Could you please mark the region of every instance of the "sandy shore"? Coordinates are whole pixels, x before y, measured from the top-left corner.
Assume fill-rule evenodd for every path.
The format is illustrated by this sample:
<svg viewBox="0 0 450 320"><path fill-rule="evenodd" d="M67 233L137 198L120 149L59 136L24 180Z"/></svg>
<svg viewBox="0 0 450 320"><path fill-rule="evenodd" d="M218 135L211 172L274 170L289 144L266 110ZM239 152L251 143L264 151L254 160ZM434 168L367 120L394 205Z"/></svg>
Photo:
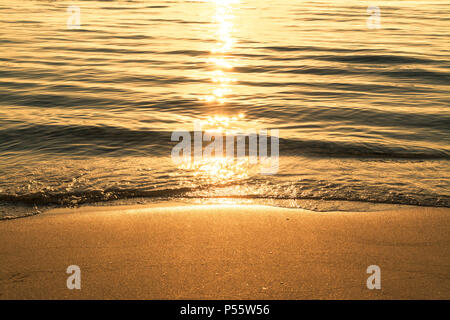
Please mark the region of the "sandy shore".
<svg viewBox="0 0 450 320"><path fill-rule="evenodd" d="M61 209L31 217L0 222L0 299L76 299L80 298L107 299L377 299L407 299L450 298L450 208L416 208L377 212L344 213L340 212L318 213L297 209L288 209L260 206L219 206L209 205L191 206L166 206L90 207L75 209ZM66 267L77 264L81 269L81 290L68 290L66 286ZM366 286L368 265L378 265L381 269L381 290L368 290Z"/></svg>

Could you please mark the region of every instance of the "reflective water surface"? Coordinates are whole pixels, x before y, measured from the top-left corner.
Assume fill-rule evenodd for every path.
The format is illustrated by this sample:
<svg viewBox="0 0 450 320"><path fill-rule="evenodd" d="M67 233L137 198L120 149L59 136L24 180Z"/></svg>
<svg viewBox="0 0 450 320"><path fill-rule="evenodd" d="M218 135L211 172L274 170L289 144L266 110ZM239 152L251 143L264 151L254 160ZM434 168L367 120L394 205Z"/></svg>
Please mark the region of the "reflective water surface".
<svg viewBox="0 0 450 320"><path fill-rule="evenodd" d="M72 205L87 202L135 197L241 197L246 198L352 200L388 203L450 206L449 176L450 144L450 53L450 5L444 1L380 1L380 29L368 29L367 1L234 0L174 1L59 1L31 0L14 2L0 0L0 173L0 199L1 203L54 204ZM214 130L280 129L280 166L277 174L265 176L246 162L231 162L224 159L208 160L193 166L176 166L171 159L173 130L193 130L194 121L201 121ZM80 29L67 29L70 4L80 7Z"/></svg>

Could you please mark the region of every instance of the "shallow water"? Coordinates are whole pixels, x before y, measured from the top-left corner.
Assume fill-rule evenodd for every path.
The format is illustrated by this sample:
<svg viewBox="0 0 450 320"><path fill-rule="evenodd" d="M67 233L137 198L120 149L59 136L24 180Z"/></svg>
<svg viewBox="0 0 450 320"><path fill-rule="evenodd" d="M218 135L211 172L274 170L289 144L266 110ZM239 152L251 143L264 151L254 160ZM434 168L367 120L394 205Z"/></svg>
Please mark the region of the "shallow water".
<svg viewBox="0 0 450 320"><path fill-rule="evenodd" d="M57 204L68 205L133 197L236 197L251 198L348 200L450 207L450 51L450 5L445 1L379 1L381 20L380 29L368 29L367 1L306 1L285 0L263 1L252 0L230 1L20 1L11 6L10 1L0 0L0 173L0 202L39 205ZM202 121L217 129L279 129L279 169L276 175L264 175L247 164L207 161L190 168L175 165L171 158L173 130L193 130L194 121ZM80 7L80 29L68 29L69 5Z"/></svg>

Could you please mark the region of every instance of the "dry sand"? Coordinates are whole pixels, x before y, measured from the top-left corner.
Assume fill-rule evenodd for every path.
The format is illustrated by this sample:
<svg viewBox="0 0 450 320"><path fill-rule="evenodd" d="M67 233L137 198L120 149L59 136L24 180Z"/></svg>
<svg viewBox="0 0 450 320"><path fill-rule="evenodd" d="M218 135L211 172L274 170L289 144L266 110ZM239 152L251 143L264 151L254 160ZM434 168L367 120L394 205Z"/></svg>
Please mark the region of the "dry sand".
<svg viewBox="0 0 450 320"><path fill-rule="evenodd" d="M0 221L0 299L142 299L395 299L450 298L450 208L414 208L391 211L343 213L339 212L319 213L297 209L286 209L262 206L205 205L195 206L172 206L94 207L54 210L40 215L16 220ZM81 269L81 290L68 290L66 286L66 267L77 264ZM378 265L381 269L381 290L369 290L366 286L368 265Z"/></svg>

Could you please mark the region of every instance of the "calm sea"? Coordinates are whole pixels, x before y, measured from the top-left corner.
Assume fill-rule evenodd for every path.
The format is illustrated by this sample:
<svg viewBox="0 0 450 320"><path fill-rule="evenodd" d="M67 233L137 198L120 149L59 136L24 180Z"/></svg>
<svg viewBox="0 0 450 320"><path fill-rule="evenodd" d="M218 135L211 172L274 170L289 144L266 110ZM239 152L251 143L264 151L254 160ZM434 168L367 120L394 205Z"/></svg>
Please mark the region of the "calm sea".
<svg viewBox="0 0 450 320"><path fill-rule="evenodd" d="M90 1L0 0L0 205L71 205L126 198L218 198L225 197L298 200L343 200L450 207L450 5L448 1L360 1L240 0L164 1L160 0L110 1ZM279 171L273 175L263 175L246 165L212 161L189 167L174 164L171 158L173 130L192 130L195 121L201 121L218 130L232 128L279 129Z"/></svg>

